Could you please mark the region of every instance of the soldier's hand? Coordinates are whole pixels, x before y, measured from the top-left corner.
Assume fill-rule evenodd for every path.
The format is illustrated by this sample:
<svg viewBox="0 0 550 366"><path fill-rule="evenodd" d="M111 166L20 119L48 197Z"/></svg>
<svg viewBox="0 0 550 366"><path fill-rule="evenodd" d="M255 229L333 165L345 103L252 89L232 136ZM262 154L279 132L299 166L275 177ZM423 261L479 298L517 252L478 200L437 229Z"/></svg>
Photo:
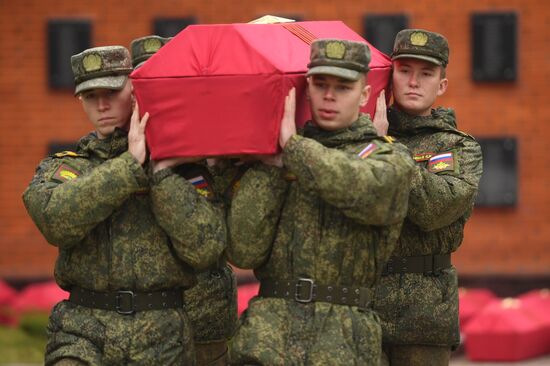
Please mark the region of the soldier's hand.
<svg viewBox="0 0 550 366"><path fill-rule="evenodd" d="M141 164L144 164L147 154L147 150L145 134L145 129L150 115L146 112L140 120L139 113L139 107L136 100L133 110L130 123L130 127L128 135L128 150L133 157Z"/></svg>
<svg viewBox="0 0 550 366"><path fill-rule="evenodd" d="M169 168L183 164L187 163L191 163L198 162L206 158L202 156L198 156L196 157L177 157L164 159L156 161L151 161L152 168L154 173L163 169Z"/></svg>
<svg viewBox="0 0 550 366"><path fill-rule="evenodd" d="M279 154L262 155L258 155L260 161L264 164L282 168L284 164L283 165L282 153L277 153Z"/></svg>
<svg viewBox="0 0 550 366"><path fill-rule="evenodd" d="M296 105L296 91L294 87L293 87L285 99L284 112L281 122L279 141L280 147L284 148L289 139L296 133L295 117Z"/></svg>
<svg viewBox="0 0 550 366"><path fill-rule="evenodd" d="M283 167L282 152L277 154L257 154L243 155L240 157L240 161L246 163L250 163L258 161L262 162L264 164L279 167Z"/></svg>
<svg viewBox="0 0 550 366"><path fill-rule="evenodd" d="M378 135L379 136L383 136L387 135L389 124L387 117L387 108L385 98L385 93L383 89L379 95L376 102L376 108L373 123Z"/></svg>

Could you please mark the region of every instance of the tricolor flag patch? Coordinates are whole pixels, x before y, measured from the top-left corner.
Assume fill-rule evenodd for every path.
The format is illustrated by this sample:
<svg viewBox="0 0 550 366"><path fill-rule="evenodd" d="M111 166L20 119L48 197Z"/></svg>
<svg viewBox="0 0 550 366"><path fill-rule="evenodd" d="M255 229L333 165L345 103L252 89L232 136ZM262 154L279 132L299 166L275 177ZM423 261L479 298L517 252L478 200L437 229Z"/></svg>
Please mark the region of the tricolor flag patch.
<svg viewBox="0 0 550 366"><path fill-rule="evenodd" d="M60 182L64 182L75 179L81 174L79 171L71 167L66 164L62 163L56 170L53 175L52 178Z"/></svg>
<svg viewBox="0 0 550 366"><path fill-rule="evenodd" d="M368 156L378 149L378 147L376 144L372 143L371 143L365 147L361 152L359 152L358 156L363 159L367 158Z"/></svg>
<svg viewBox="0 0 550 366"><path fill-rule="evenodd" d="M445 171L455 171L455 163L454 154L453 151L439 154L433 156L429 159L427 168L429 172L435 173Z"/></svg>
<svg viewBox="0 0 550 366"><path fill-rule="evenodd" d="M195 188L198 193L203 196L207 198L211 196L211 192L210 192L208 183L205 178L201 175L197 176L188 180Z"/></svg>

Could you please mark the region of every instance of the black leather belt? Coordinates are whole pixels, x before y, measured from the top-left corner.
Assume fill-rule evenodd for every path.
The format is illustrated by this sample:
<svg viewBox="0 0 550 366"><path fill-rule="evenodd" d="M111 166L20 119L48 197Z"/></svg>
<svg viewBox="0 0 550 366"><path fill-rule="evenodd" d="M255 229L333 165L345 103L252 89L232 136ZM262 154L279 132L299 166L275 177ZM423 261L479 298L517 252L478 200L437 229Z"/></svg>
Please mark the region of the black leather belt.
<svg viewBox="0 0 550 366"><path fill-rule="evenodd" d="M437 275L440 271L451 267L451 254L439 254L437 255L411 256L407 257L399 257L393 256L389 259L382 272L383 276L394 274L407 273L421 273L427 275Z"/></svg>
<svg viewBox="0 0 550 366"><path fill-rule="evenodd" d="M129 290L122 290L110 292L97 292L81 288L73 288L70 293L69 301L79 305L91 308L114 311L120 314L129 315L138 311L153 310L159 310L173 308L183 308L183 290L179 288L152 292L136 292Z"/></svg>
<svg viewBox="0 0 550 366"><path fill-rule="evenodd" d="M305 278L299 278L298 280L288 281L265 280L261 281L259 295L263 297L274 297L291 299L301 303L320 302L326 302L334 304L353 306L357 306L360 308L367 308L370 304L372 300L372 294L371 290L365 287L342 286L322 285L316 284L313 279Z"/></svg>

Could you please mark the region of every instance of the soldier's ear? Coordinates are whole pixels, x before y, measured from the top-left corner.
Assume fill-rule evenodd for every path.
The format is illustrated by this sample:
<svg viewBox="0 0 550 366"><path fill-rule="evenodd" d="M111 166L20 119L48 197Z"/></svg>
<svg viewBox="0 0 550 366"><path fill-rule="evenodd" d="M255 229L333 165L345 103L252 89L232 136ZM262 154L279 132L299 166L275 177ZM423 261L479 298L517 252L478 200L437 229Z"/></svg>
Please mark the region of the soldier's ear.
<svg viewBox="0 0 550 366"><path fill-rule="evenodd" d="M369 85L365 85L362 90L361 93L360 103L360 107L364 107L367 103L369 99L371 92L371 86Z"/></svg>
<svg viewBox="0 0 550 366"><path fill-rule="evenodd" d="M439 84L438 93L437 91L437 96L441 96L442 95L446 92L448 85L448 79L446 78L444 78L440 80Z"/></svg>

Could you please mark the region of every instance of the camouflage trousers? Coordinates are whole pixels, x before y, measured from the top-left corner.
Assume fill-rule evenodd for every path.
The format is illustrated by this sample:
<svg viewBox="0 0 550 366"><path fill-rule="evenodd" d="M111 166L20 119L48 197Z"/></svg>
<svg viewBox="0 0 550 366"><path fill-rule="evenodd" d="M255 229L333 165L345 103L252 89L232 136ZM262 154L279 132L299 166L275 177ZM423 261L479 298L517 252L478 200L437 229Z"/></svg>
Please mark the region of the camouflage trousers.
<svg viewBox="0 0 550 366"><path fill-rule="evenodd" d="M221 340L219 341L215 341L208 343L195 343L196 359L196 366L223 366L227 365L227 340Z"/></svg>
<svg viewBox="0 0 550 366"><path fill-rule="evenodd" d="M388 346L384 345L383 350L384 350L382 360L381 366L445 366L449 365L451 351L450 347L415 345L400 345Z"/></svg>
<svg viewBox="0 0 550 366"><path fill-rule="evenodd" d="M185 291L184 296L185 309L193 328L195 343L209 343L221 340L229 339L234 333L237 323L237 289L235 277L230 267L224 264L221 268L202 272L197 274L197 284L193 287Z"/></svg>
<svg viewBox="0 0 550 366"><path fill-rule="evenodd" d="M456 270L452 268L443 270L439 275L426 275L414 273L396 274L382 277L377 286L374 308L380 316L384 343L395 345L428 345L454 347L459 344L458 304L458 284Z"/></svg>
<svg viewBox="0 0 550 366"><path fill-rule="evenodd" d="M381 354L381 330L377 315L369 310L361 311L357 307L338 305L321 302L302 304L292 300L256 297L250 301L249 307L241 318L239 327L229 346L229 360L231 365L262 365L279 366L322 365L379 366Z"/></svg>
<svg viewBox="0 0 550 366"><path fill-rule="evenodd" d="M138 312L132 315L122 315L115 312L82 307L66 301L57 304L52 311L47 329L48 335L45 358L45 366L54 365L61 360L65 360L60 364L79 364L70 361L75 360L87 365L195 365L195 352L191 327L185 311L180 309L155 310Z"/></svg>

